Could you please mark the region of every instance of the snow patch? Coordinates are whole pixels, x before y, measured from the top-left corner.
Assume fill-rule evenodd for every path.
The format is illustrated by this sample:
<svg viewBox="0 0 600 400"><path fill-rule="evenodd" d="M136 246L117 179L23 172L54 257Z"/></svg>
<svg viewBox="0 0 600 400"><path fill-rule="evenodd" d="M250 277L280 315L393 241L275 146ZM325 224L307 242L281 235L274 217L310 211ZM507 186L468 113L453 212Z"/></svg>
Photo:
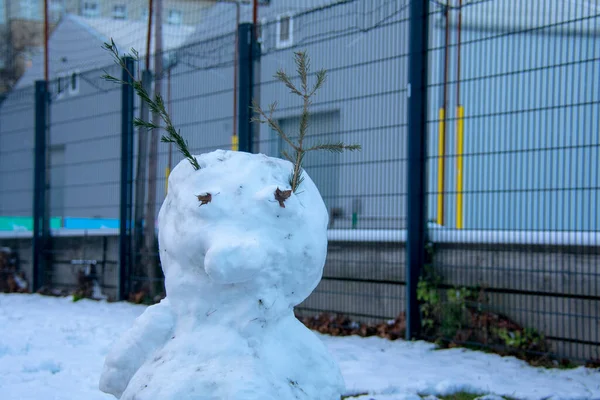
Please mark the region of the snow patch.
<svg viewBox="0 0 600 400"><path fill-rule="evenodd" d="M46 371L52 374L58 374L61 370L61 366L56 362L52 360L45 360L40 363L36 363L23 366L22 371L26 373L34 373Z"/></svg>
<svg viewBox="0 0 600 400"><path fill-rule="evenodd" d="M74 303L71 299L21 294L0 294L0 398L10 400L70 399L109 400L113 397L98 390L97 378L102 370L103 361L114 340L131 327L135 319L148 308L127 303L98 302L84 299ZM581 368L569 370L552 370L532 367L517 359L467 350L435 350L435 345L424 342L389 341L379 338L333 337L316 334L317 338L325 345L339 365L347 385L346 394L370 393L353 399L368 400L401 400L413 398L418 394L443 395L435 389L441 381L457 382L455 389L470 388L472 393L491 393L524 400L559 399L600 399L600 370ZM24 373L25 367L38 367L46 359L61 367L60 372L55 374L43 369ZM68 334L78 338L77 345L64 338ZM382 391L397 388L397 393L383 395ZM207 347L214 346L212 341L199 339Z"/></svg>

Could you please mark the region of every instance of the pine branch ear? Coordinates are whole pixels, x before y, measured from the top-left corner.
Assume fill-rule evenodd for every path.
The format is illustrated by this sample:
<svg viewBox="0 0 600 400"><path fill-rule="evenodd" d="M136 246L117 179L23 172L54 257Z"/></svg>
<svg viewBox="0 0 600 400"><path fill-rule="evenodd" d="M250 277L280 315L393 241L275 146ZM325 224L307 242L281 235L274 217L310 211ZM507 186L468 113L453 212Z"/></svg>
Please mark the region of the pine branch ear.
<svg viewBox="0 0 600 400"><path fill-rule="evenodd" d="M316 91L320 89L325 82L326 80L326 70L321 70L317 72L317 79L315 84L312 90L311 91L310 96L312 96Z"/></svg>
<svg viewBox="0 0 600 400"><path fill-rule="evenodd" d="M199 170L200 166L196 158L190 152L188 148L188 144L174 127L170 116L165 108L165 104L163 98L158 94L154 96L154 99L148 94L141 80L136 80L132 72L127 67L124 60L125 57L131 57L135 60L139 60L139 54L133 47L131 50L132 55L128 54L121 56L113 39L111 37L110 41L103 44L102 48L110 53L116 63L128 74L132 81L131 85L141 100L147 104L149 109L155 114L158 114L165 125L164 127L159 126L150 122L141 120L139 117L134 120L134 125L138 127L144 127L148 129L164 129L168 134L160 139L163 142L175 143L179 150L190 163L195 170ZM115 83L124 84L128 83L105 72L102 79Z"/></svg>
<svg viewBox="0 0 600 400"><path fill-rule="evenodd" d="M303 102L302 113L300 117L300 123L297 142L292 141L288 135L281 128L278 122L273 116L275 112L276 102L269 107L268 115L255 100L252 102L252 109L258 115L253 117L253 121L268 124L294 151L294 158L286 150L282 151L282 156L293 164L293 170L288 181L291 187L291 191L295 193L304 179L303 173L302 162L306 153L310 151L323 150L340 153L346 150L350 151L361 150L361 146L357 144L348 145L342 142L336 143L327 143L314 145L308 148L304 148L304 139L308 131L309 123L309 107L312 103L311 97L322 87L326 80L326 72L323 68L316 73L316 80L313 87L309 90L308 79L310 68L310 60L305 51L294 52L294 59L296 66L296 70L300 78L301 84L301 89L293 84L292 80L284 70L278 70L274 77L285 85L294 94L302 98ZM282 207L285 199L279 202Z"/></svg>

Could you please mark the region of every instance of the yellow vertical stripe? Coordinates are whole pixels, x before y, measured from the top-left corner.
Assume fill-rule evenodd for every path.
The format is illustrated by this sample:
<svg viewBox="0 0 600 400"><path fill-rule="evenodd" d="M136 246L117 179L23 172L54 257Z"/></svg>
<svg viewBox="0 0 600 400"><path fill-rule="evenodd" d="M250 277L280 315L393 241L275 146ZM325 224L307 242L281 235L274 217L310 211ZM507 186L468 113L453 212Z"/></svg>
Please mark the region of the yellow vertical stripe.
<svg viewBox="0 0 600 400"><path fill-rule="evenodd" d="M457 150L456 148L457 156L456 160L457 178L456 186L457 196L456 227L458 229L463 229L463 178L464 174L463 167L464 137L464 106L458 106L457 111Z"/></svg>
<svg viewBox="0 0 600 400"><path fill-rule="evenodd" d="M440 107L439 114L438 141L438 160L437 201L437 224L442 225L444 224L444 199L445 159L445 109Z"/></svg>
<svg viewBox="0 0 600 400"><path fill-rule="evenodd" d="M234 151L238 151L239 149L239 142L238 135L233 135L232 138L232 148L230 148Z"/></svg>
<svg viewBox="0 0 600 400"><path fill-rule="evenodd" d="M167 166L165 170L165 179L166 177L165 184L165 194L169 193L168 192L168 181L170 173L170 167Z"/></svg>

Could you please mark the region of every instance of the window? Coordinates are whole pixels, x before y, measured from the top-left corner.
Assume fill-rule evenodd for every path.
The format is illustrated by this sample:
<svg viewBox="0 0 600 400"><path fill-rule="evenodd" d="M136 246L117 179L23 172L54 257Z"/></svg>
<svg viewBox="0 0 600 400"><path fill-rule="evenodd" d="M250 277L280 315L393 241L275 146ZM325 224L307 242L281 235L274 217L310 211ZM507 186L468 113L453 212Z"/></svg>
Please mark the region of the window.
<svg viewBox="0 0 600 400"><path fill-rule="evenodd" d="M182 13L180 10L170 9L168 12L168 16L167 23L171 25L181 25L182 23Z"/></svg>
<svg viewBox="0 0 600 400"><path fill-rule="evenodd" d="M59 74L57 77L57 90L56 92L57 98L62 98L67 90L68 82L67 76L64 74Z"/></svg>
<svg viewBox="0 0 600 400"><path fill-rule="evenodd" d="M75 71L71 73L70 78L68 81L69 93L69 94L73 95L78 93L80 88L80 75L79 71Z"/></svg>
<svg viewBox="0 0 600 400"><path fill-rule="evenodd" d="M127 12L126 5L123 4L113 5L112 16L115 19L126 19L127 17Z"/></svg>
<svg viewBox="0 0 600 400"><path fill-rule="evenodd" d="M93 1L87 1L83 3L82 15L86 17L95 17L99 16L99 7L97 2Z"/></svg>
<svg viewBox="0 0 600 400"><path fill-rule="evenodd" d="M266 20L264 18L260 20L257 26L257 39L260 44L264 43L265 36Z"/></svg>
<svg viewBox="0 0 600 400"><path fill-rule="evenodd" d="M141 13L141 20L147 21L149 16L148 9L147 7L143 7Z"/></svg>
<svg viewBox="0 0 600 400"><path fill-rule="evenodd" d="M278 16L277 21L277 29L276 46L279 48L291 46L293 41L293 20L292 15L286 14Z"/></svg>

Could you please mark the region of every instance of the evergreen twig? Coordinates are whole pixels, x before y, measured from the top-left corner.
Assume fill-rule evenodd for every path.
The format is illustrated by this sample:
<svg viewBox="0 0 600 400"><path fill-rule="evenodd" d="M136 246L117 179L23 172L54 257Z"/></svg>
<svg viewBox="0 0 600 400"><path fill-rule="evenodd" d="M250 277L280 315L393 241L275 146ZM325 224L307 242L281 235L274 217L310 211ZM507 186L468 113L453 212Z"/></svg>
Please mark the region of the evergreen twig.
<svg viewBox="0 0 600 400"><path fill-rule="evenodd" d="M132 72L127 69L124 58L131 57L138 62L139 54L135 49L131 49L131 54L126 54L120 55L118 48L112 39L109 43L105 42L102 48L110 52L116 64L120 66L130 77L132 81L131 84L137 94L148 106L152 112L160 116L165 126L159 126L151 122L143 120L139 118L134 118L134 126L149 129L164 129L168 134L161 137L161 141L167 143L174 143L179 150L190 163L196 171L201 167L195 157L190 153L187 142L173 126L170 116L166 110L163 98L160 94L155 94L154 100L143 86L141 80L136 80ZM109 75L106 71L102 78L108 81L125 85L130 83Z"/></svg>
<svg viewBox="0 0 600 400"><path fill-rule="evenodd" d="M252 109L258 116L252 118L252 121L266 124L278 134L292 149L294 154L293 158L286 150L282 151L282 156L294 164L293 170L289 179L289 183L294 194L304 179L302 175L303 170L302 166L302 162L307 152L311 151L324 150L336 153L340 153L346 150L351 151L360 150L361 146L357 144L347 145L342 142L330 143L320 143L307 148L304 147L304 141L309 125L309 108L311 104L311 99L322 86L326 79L326 70L321 70L316 73L316 81L312 88L309 87L308 76L310 69L310 59L305 52L294 52L295 58L296 69L300 79L300 87L294 84L288 74L282 70L277 71L275 78L282 82L290 91L291 93L301 97L303 101L302 111L297 141L295 142L285 133L273 115L276 110L277 103L274 103L269 106L268 112L265 112L256 101L253 101Z"/></svg>

